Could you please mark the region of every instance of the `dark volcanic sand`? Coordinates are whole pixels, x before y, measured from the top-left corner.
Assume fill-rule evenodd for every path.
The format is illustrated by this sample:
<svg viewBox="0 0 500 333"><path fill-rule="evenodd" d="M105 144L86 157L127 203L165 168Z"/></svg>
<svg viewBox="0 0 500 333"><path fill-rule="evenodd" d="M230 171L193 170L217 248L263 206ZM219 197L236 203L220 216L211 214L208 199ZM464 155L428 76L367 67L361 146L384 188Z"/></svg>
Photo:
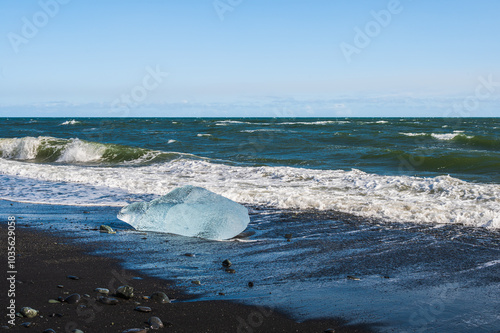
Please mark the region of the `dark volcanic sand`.
<svg viewBox="0 0 500 333"><path fill-rule="evenodd" d="M17 271L16 298L16 312L26 305L39 311L39 316L32 319L24 318L16 318L16 326L8 330L0 329L10 332L40 332L51 327L57 332L69 332L73 329L77 328L85 332L121 332L127 329L147 327L146 321L152 316L157 316L165 323L171 323L171 326L158 330L168 332L323 332L329 328L334 328L336 332L372 332L366 325L349 326L341 319L316 320L298 323L271 309L248 306L225 301L198 301L182 302L192 298L177 291L171 282L142 275L138 272L122 269L117 261L107 258L87 255L88 249L72 245L64 244L65 240L37 231L27 229L18 225L16 229L16 267ZM127 283L135 288L134 297L129 300L119 299L118 305L106 305L95 302L98 295L95 288L108 288L112 294L116 287ZM5 296L9 286L6 277L6 252L7 228L3 223L0 227L3 266L0 287L2 315L0 325L6 325L8 319L5 315L8 300ZM141 297L149 295L156 291L162 291L176 301L170 304L158 304L151 300L145 300ZM67 296L76 292L83 297L78 304L50 304L48 300ZM134 311L138 303L152 308L151 314ZM19 326L26 321L35 324L29 328ZM78 280L67 279L68 275L79 276Z"/></svg>

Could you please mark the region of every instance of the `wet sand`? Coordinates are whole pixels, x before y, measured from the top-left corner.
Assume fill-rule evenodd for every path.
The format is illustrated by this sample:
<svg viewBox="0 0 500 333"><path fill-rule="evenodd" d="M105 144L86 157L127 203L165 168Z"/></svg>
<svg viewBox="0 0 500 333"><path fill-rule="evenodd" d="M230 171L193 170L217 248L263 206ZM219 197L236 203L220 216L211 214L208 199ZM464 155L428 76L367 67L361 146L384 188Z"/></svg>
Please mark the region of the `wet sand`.
<svg viewBox="0 0 500 333"><path fill-rule="evenodd" d="M15 298L16 313L23 307L30 307L39 311L39 315L32 319L16 317L14 326L4 331L15 332L28 332L22 324L31 323L30 331L41 332L50 328L57 332L70 332L74 329L79 329L86 333L91 332L122 332L128 329L148 327L147 320L153 316L159 317L167 327L158 330L168 332L323 332L328 329L332 329L336 332L372 332L368 325L349 325L341 318L309 321L299 323L270 308L248 306L226 301L193 301L192 296L187 295L176 289L174 282L148 277L136 271L124 270L118 261L109 258L86 254L93 249L88 245L70 245L68 240L22 225L17 225L15 232L16 261L15 265L16 272L15 297L4 298L5 293L9 288L7 270L3 269L0 286L2 293L1 307L3 315L0 326L8 326L8 301ZM112 295L116 288L125 284L134 287L134 297L128 300L120 298L117 305L106 305L96 301L99 295L94 289L107 287ZM168 304L161 304L149 299L142 298L158 291L165 292L173 302ZM73 293L77 293L82 297L77 304L59 303L49 303L50 299L64 298ZM7 220L0 223L0 236L4 261L6 260ZM149 314L134 310L139 305L149 307L153 310ZM78 277L77 281L67 277L71 275Z"/></svg>

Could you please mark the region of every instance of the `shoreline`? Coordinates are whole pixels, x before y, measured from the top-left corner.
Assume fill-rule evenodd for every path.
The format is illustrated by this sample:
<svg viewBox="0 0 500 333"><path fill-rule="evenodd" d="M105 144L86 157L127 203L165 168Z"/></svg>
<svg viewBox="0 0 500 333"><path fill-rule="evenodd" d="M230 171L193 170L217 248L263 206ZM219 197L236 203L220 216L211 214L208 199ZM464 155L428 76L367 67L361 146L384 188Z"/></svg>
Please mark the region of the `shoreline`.
<svg viewBox="0 0 500 333"><path fill-rule="evenodd" d="M147 276L138 271L122 269L120 260L88 254L93 245L74 244L69 240L46 232L19 225L16 228L16 265L17 269L15 291L16 312L26 305L39 311L39 316L32 319L24 318L16 318L16 325L8 332L24 331L23 323L30 322L38 332L51 328L57 332L70 332L74 329L79 329L85 332L122 332L128 329L148 327L146 323L150 317L157 316L167 325L172 325L164 330L170 332L321 332L332 328L337 332L374 332L368 325L349 325L346 320L339 318L306 321L298 323L281 313L270 308L251 306L229 301L193 301L194 297L183 293L170 281ZM117 287L126 284L134 287L134 296L131 300L119 299L118 305L106 305L97 302L98 293L93 290L97 288L108 288L112 294ZM173 302L169 304L161 304L141 297L150 295L157 291L165 292ZM77 304L60 303L52 304L48 300L67 296L77 292L82 298ZM7 224L3 222L0 226L1 239L7 239ZM139 305L152 308L150 314L133 310ZM4 276L0 285L2 292L9 289L8 281ZM6 325L9 318L3 315L0 326ZM1 305L4 313L8 304L6 298ZM78 276L78 280L68 279L69 275Z"/></svg>

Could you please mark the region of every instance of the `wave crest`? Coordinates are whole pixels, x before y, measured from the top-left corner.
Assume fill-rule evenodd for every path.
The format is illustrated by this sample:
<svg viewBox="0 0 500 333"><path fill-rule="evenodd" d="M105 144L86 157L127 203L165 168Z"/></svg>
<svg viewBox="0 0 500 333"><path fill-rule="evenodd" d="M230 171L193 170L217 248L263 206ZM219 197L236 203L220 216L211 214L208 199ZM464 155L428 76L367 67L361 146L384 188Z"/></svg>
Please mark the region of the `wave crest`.
<svg viewBox="0 0 500 333"><path fill-rule="evenodd" d="M184 154L172 152L165 152L154 150L126 146L115 144L100 143L82 140L77 138L65 139L43 136L38 137L8 138L0 138L0 156L4 159L27 161L41 163L89 164L146 164L154 162L170 160L183 156Z"/></svg>

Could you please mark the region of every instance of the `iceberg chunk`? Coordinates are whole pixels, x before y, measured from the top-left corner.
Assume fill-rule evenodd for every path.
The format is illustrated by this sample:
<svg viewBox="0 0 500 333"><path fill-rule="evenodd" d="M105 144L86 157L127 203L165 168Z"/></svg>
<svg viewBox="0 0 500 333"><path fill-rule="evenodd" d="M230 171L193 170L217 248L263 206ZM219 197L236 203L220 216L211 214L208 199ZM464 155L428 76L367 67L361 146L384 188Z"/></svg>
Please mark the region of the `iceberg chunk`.
<svg viewBox="0 0 500 333"><path fill-rule="evenodd" d="M164 196L148 202L141 202L133 203L122 208L117 217L138 230L162 232L192 237L197 237L215 240L229 239L243 232L250 221L247 208L231 200L202 188L193 186L185 186L173 190Z"/></svg>

